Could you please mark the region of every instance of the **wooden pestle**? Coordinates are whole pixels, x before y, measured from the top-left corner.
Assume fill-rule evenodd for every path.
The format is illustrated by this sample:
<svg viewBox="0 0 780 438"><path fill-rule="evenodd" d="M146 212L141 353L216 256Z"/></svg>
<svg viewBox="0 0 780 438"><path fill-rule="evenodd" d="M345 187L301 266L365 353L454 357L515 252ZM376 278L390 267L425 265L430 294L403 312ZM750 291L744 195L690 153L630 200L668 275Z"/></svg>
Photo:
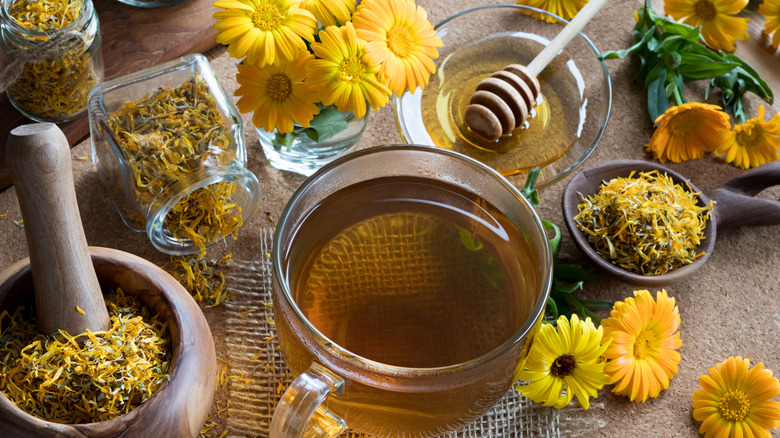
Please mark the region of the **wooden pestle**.
<svg viewBox="0 0 780 438"><path fill-rule="evenodd" d="M11 131L6 144L6 160L17 193L25 231L33 279L37 325L39 331L44 334L50 334L62 329L74 336L89 331L100 331L109 329L109 316L89 252L78 209L73 179L70 150L67 140L61 130L53 123L41 123L19 126Z"/></svg>
<svg viewBox="0 0 780 438"><path fill-rule="evenodd" d="M519 64L512 64L493 74L479 83L464 114L466 124L473 131L488 140L495 141L522 125L535 105L540 93L540 84L537 77L559 53L605 4L608 0L590 0L561 31L532 61L527 67Z"/></svg>

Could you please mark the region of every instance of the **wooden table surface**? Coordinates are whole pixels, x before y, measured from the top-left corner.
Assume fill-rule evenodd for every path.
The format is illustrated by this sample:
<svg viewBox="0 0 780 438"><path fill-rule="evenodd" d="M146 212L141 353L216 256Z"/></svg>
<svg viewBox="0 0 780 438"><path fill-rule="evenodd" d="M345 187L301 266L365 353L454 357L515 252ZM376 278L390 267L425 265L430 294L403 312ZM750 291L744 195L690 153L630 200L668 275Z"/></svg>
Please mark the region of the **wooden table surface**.
<svg viewBox="0 0 780 438"><path fill-rule="evenodd" d="M682 361L668 391L642 404L632 403L604 388L587 413L602 423L600 429L586 436L601 437L627 436L644 437L696 437L699 424L691 418L691 395L698 388L697 377L730 355L743 355L780 375L780 350L777 334L780 329L780 252L780 226L736 228L719 234L713 253L697 277L665 288L676 299L681 313ZM643 150L654 130L645 112L646 92L634 79L639 66L638 60L630 58L606 62L612 80L613 94L612 114L603 138L593 154L584 165L588 166L617 159L654 160ZM88 243L127 251L162 265L168 258L152 248L145 234L132 232L124 225L108 199L93 165L88 159L90 147L88 139L73 144L72 155L77 196ZM236 260L251 260L258 257L257 248L261 230L272 228L293 191L304 181L303 177L273 169L264 158L248 115L243 117L249 158L248 168L259 177L263 191L260 209L242 228L238 239L216 248L210 259L231 251ZM644 3L640 0L612 0L584 29L599 50L622 49L631 45L634 11ZM14 223L21 218L14 188L9 188L0 195L0 249L0 270L27 256L24 230ZM737 54L750 63L770 83L775 93L780 93L780 57L761 33L762 21L757 15L751 15L750 40L737 42ZM712 190L743 172L711 156L669 166L690 179L703 190ZM359 143L360 148L403 142L395 124L392 103L382 109L371 113L368 126ZM512 3L505 0L416 0L427 10L431 22L436 23L462 10L486 4ZM581 294L587 298L621 300L631 295L635 287L605 277L586 285ZM540 216L563 227L560 203L563 188L570 177L541 190ZM225 346L221 344L226 335L224 308L202 308L210 324L220 359L225 359ZM235 60L217 51L211 63L229 94L235 90ZM585 261L564 229L561 260L576 264ZM753 117L762 101L750 95L746 102L748 113ZM552 433L540 428L540 437L576 436L576 432ZM759 195L775 199L780 198L780 186ZM775 102L767 111L767 118L780 111L780 102ZM222 421L216 431L218 437L228 423ZM228 436L251 436L231 431ZM225 407L225 398L218 398L219 406Z"/></svg>

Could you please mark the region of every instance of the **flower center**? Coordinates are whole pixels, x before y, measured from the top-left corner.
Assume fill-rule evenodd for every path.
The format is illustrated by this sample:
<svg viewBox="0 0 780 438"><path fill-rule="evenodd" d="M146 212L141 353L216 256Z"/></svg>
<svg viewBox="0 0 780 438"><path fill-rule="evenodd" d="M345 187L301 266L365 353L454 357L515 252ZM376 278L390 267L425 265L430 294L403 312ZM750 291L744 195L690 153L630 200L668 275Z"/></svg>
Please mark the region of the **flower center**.
<svg viewBox="0 0 780 438"><path fill-rule="evenodd" d="M277 101L283 101L289 97L291 93L291 83L288 77L282 74L275 74L268 79L267 86L267 91L270 96Z"/></svg>
<svg viewBox="0 0 780 438"><path fill-rule="evenodd" d="M573 373L576 363L574 357L570 355L563 355L556 358L552 365L551 364L550 373L555 376L561 378L571 375Z"/></svg>
<svg viewBox="0 0 780 438"><path fill-rule="evenodd" d="M283 22L283 17L276 5L266 4L262 4L250 15L253 25L258 29L264 31L271 31L280 26Z"/></svg>
<svg viewBox="0 0 780 438"><path fill-rule="evenodd" d="M697 116L701 114L699 111L691 110L683 111L676 114L670 118L668 123L670 132L679 135L685 135L691 132L694 132L699 123L700 119Z"/></svg>
<svg viewBox="0 0 780 438"><path fill-rule="evenodd" d="M741 390L729 390L724 396L720 398L718 409L723 418L729 421L741 421L746 418L750 410L750 402L746 395Z"/></svg>
<svg viewBox="0 0 780 438"><path fill-rule="evenodd" d="M735 136L735 140L741 147L746 148L750 148L756 145L761 136L762 132L762 128L759 126L753 126L748 129L743 129L737 132Z"/></svg>
<svg viewBox="0 0 780 438"><path fill-rule="evenodd" d="M640 359L644 359L651 354L654 350L654 345L656 341L655 335L649 330L643 330L636 338L634 343L633 354L635 358Z"/></svg>
<svg viewBox="0 0 780 438"><path fill-rule="evenodd" d="M694 7L695 15L699 17L704 20L711 20L716 17L717 11L715 7L711 1L707 0L700 0L695 3Z"/></svg>
<svg viewBox="0 0 780 438"><path fill-rule="evenodd" d="M344 80L354 82L359 82L362 80L365 70L365 66L361 60L353 56L343 61L340 66L339 71L339 76Z"/></svg>
<svg viewBox="0 0 780 438"><path fill-rule="evenodd" d="M397 56L401 58L407 57L411 54L414 47L414 40L409 30L405 27L396 25L391 28L387 35L387 45L390 51L391 51Z"/></svg>

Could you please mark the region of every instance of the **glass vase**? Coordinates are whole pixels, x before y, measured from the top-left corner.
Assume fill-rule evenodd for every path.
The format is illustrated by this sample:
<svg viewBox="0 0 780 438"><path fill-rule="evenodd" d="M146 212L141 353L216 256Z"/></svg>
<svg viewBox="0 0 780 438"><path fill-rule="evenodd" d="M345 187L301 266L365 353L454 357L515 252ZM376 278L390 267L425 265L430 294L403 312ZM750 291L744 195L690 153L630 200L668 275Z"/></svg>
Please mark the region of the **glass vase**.
<svg viewBox="0 0 780 438"><path fill-rule="evenodd" d="M333 105L320 108L320 113L315 116L308 128L295 124L292 132L286 133L281 133L276 130L269 132L262 128L256 128L260 143L267 159L277 169L294 172L308 176L327 163L354 150L360 137L365 129L369 115L369 110L363 117L357 118L353 112L339 112Z"/></svg>

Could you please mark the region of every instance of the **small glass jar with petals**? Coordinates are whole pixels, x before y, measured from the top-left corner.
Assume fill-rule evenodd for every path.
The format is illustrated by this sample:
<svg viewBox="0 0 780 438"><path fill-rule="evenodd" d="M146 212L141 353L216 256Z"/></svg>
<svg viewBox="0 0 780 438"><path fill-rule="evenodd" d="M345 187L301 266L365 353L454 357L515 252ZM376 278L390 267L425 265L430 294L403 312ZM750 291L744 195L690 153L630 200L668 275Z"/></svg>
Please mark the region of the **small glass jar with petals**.
<svg viewBox="0 0 780 438"><path fill-rule="evenodd" d="M93 159L116 207L127 226L138 231L146 231L153 245L160 251L174 255L198 253L236 233L245 221L257 208L260 197L260 185L255 175L245 167L247 158L240 114L219 83L205 57L195 54L101 84L89 94L89 116Z"/></svg>
<svg viewBox="0 0 780 438"><path fill-rule="evenodd" d="M288 133L281 133L277 130L269 132L260 127L256 128L261 146L268 161L277 169L294 172L308 176L324 165L356 149L359 140L367 124L370 110L362 117L356 117L352 111L340 112L334 106L320 107L320 113L315 115L308 128L295 124L293 130Z"/></svg>
<svg viewBox="0 0 780 438"><path fill-rule="evenodd" d="M35 121L62 123L74 120L84 115L89 91L103 79L103 64L98 16L91 0L48 0L43 2L28 0L2 0L2 9L0 13L0 28L2 45L11 63L3 70L2 87L12 105L25 116Z"/></svg>

